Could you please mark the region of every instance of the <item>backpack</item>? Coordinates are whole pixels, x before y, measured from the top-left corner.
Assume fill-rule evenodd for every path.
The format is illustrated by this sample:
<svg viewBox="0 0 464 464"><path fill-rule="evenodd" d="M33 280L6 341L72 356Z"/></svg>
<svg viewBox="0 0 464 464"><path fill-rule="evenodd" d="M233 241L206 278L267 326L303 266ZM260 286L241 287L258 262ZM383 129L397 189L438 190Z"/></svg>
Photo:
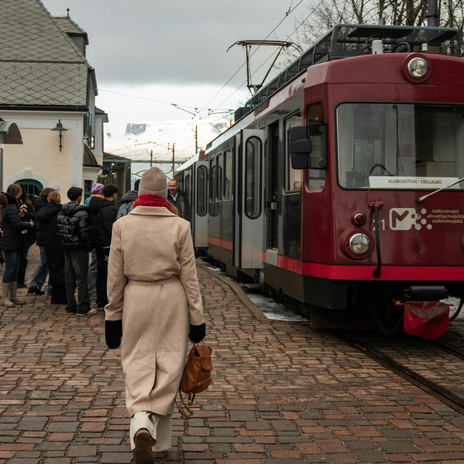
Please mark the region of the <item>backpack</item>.
<svg viewBox="0 0 464 464"><path fill-rule="evenodd" d="M121 204L120 208L119 208L116 220L128 214L133 210L133 206L135 202L136 201L131 201L133 202L125 203Z"/></svg>
<svg viewBox="0 0 464 464"><path fill-rule="evenodd" d="M187 393L189 396L188 406L194 404L195 395L202 392L208 388L212 381L211 374L212 366L211 357L212 349L206 345L196 345L194 344L188 356L179 388L179 394L184 406L190 414L190 416L188 416L179 408L182 415L190 418L193 414L191 411L186 405L182 396L182 392Z"/></svg>

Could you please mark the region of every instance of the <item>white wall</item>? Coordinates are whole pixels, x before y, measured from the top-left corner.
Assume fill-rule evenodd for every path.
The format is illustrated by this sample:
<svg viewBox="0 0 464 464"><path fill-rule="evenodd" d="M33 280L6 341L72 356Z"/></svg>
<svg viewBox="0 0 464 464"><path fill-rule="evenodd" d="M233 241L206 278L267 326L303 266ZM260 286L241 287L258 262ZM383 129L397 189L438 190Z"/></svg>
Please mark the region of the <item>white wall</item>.
<svg viewBox="0 0 464 464"><path fill-rule="evenodd" d="M65 202L67 190L72 186L84 187L83 182L83 117L85 113L81 112L64 112L0 111L0 117L6 120L15 121L20 129L23 140L23 145L5 145L3 160L3 185L5 190L12 183L18 180L26 178L38 180L45 187L58 188ZM62 132L62 151L59 150L59 132L50 130L56 126L59 119L64 127L69 130ZM90 178L87 170L85 177Z"/></svg>

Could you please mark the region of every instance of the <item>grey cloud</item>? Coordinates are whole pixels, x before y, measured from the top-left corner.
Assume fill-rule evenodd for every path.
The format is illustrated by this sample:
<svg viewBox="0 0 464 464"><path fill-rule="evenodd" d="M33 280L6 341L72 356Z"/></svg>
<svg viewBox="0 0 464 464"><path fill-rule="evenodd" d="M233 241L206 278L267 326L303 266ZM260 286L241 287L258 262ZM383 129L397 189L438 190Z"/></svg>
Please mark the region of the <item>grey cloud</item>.
<svg viewBox="0 0 464 464"><path fill-rule="evenodd" d="M88 60L96 68L99 84L127 84L131 85L156 84L212 84L223 85L245 60L245 53L233 50L226 54L227 48L237 40L264 38L284 16L291 0L236 0L232 2L222 0L200 0L196 2L185 0L159 1L134 0L130 2L119 0L68 0L65 4L71 8L70 16L89 34ZM62 0L42 0L53 16L66 15ZM277 31L278 38L283 40L294 27L294 14ZM244 69L241 74L244 79L246 75Z"/></svg>

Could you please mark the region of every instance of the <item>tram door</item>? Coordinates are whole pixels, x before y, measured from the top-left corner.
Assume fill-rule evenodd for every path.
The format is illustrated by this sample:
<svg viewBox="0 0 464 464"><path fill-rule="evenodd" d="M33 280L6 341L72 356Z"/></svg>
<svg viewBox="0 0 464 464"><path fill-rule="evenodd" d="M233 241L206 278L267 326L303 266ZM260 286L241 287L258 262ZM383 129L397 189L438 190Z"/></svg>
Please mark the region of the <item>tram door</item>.
<svg viewBox="0 0 464 464"><path fill-rule="evenodd" d="M264 235L264 172L263 168L264 144L264 131L244 129L241 134L240 147L238 151L238 168L237 172L238 186L237 217L240 229L239 252L239 267L243 269L261 269L263 265Z"/></svg>
<svg viewBox="0 0 464 464"><path fill-rule="evenodd" d="M277 202L278 192L278 184L279 138L279 120L270 125L269 128L269 149L266 161L266 179L269 179L266 183L267 195L266 207L268 208L268 225L267 248L275 252L278 252L278 238L279 234L278 225Z"/></svg>
<svg viewBox="0 0 464 464"><path fill-rule="evenodd" d="M193 239L194 243L194 247L208 247L208 175L208 163L203 161L195 162L192 174L193 176L193 189L194 194L192 198L192 203L193 217L192 217L195 233Z"/></svg>
<svg viewBox="0 0 464 464"><path fill-rule="evenodd" d="M234 159L233 168L234 172L233 181L234 185L233 189L234 193L234 202L233 213L234 217L233 224L233 266L240 267L240 261L241 253L240 249L241 225L241 217L240 213L241 207L241 185L242 185L240 173L242 164L241 160L242 156L241 153L241 133L234 135L235 139L234 144L235 148L234 153Z"/></svg>

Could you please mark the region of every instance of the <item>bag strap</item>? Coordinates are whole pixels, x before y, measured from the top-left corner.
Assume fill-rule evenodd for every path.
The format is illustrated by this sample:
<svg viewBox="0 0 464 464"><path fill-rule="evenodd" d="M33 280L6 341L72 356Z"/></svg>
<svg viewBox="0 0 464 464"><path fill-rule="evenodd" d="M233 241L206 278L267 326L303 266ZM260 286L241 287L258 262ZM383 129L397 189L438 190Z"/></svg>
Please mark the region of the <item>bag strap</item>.
<svg viewBox="0 0 464 464"><path fill-rule="evenodd" d="M185 401L182 395L182 392L179 385L179 388L175 399L176 405L180 413L183 417L189 418L193 416L193 412L192 411L185 402ZM182 406L180 405L178 401L177 396L179 396L182 404ZM197 347L197 343L193 343L193 348ZM193 404L193 400L191 403L189 400L189 405Z"/></svg>
<svg viewBox="0 0 464 464"><path fill-rule="evenodd" d="M186 418L189 418L193 416L193 413L191 409L186 404L181 392L180 387L178 391L178 396L180 396L183 408L182 408L177 399L177 394L175 400L175 401L179 411L182 416ZM188 402L190 405L193 404L193 400ZM193 393L193 399L195 395ZM186 409L188 413L185 412ZM190 399L190 394L189 397Z"/></svg>

